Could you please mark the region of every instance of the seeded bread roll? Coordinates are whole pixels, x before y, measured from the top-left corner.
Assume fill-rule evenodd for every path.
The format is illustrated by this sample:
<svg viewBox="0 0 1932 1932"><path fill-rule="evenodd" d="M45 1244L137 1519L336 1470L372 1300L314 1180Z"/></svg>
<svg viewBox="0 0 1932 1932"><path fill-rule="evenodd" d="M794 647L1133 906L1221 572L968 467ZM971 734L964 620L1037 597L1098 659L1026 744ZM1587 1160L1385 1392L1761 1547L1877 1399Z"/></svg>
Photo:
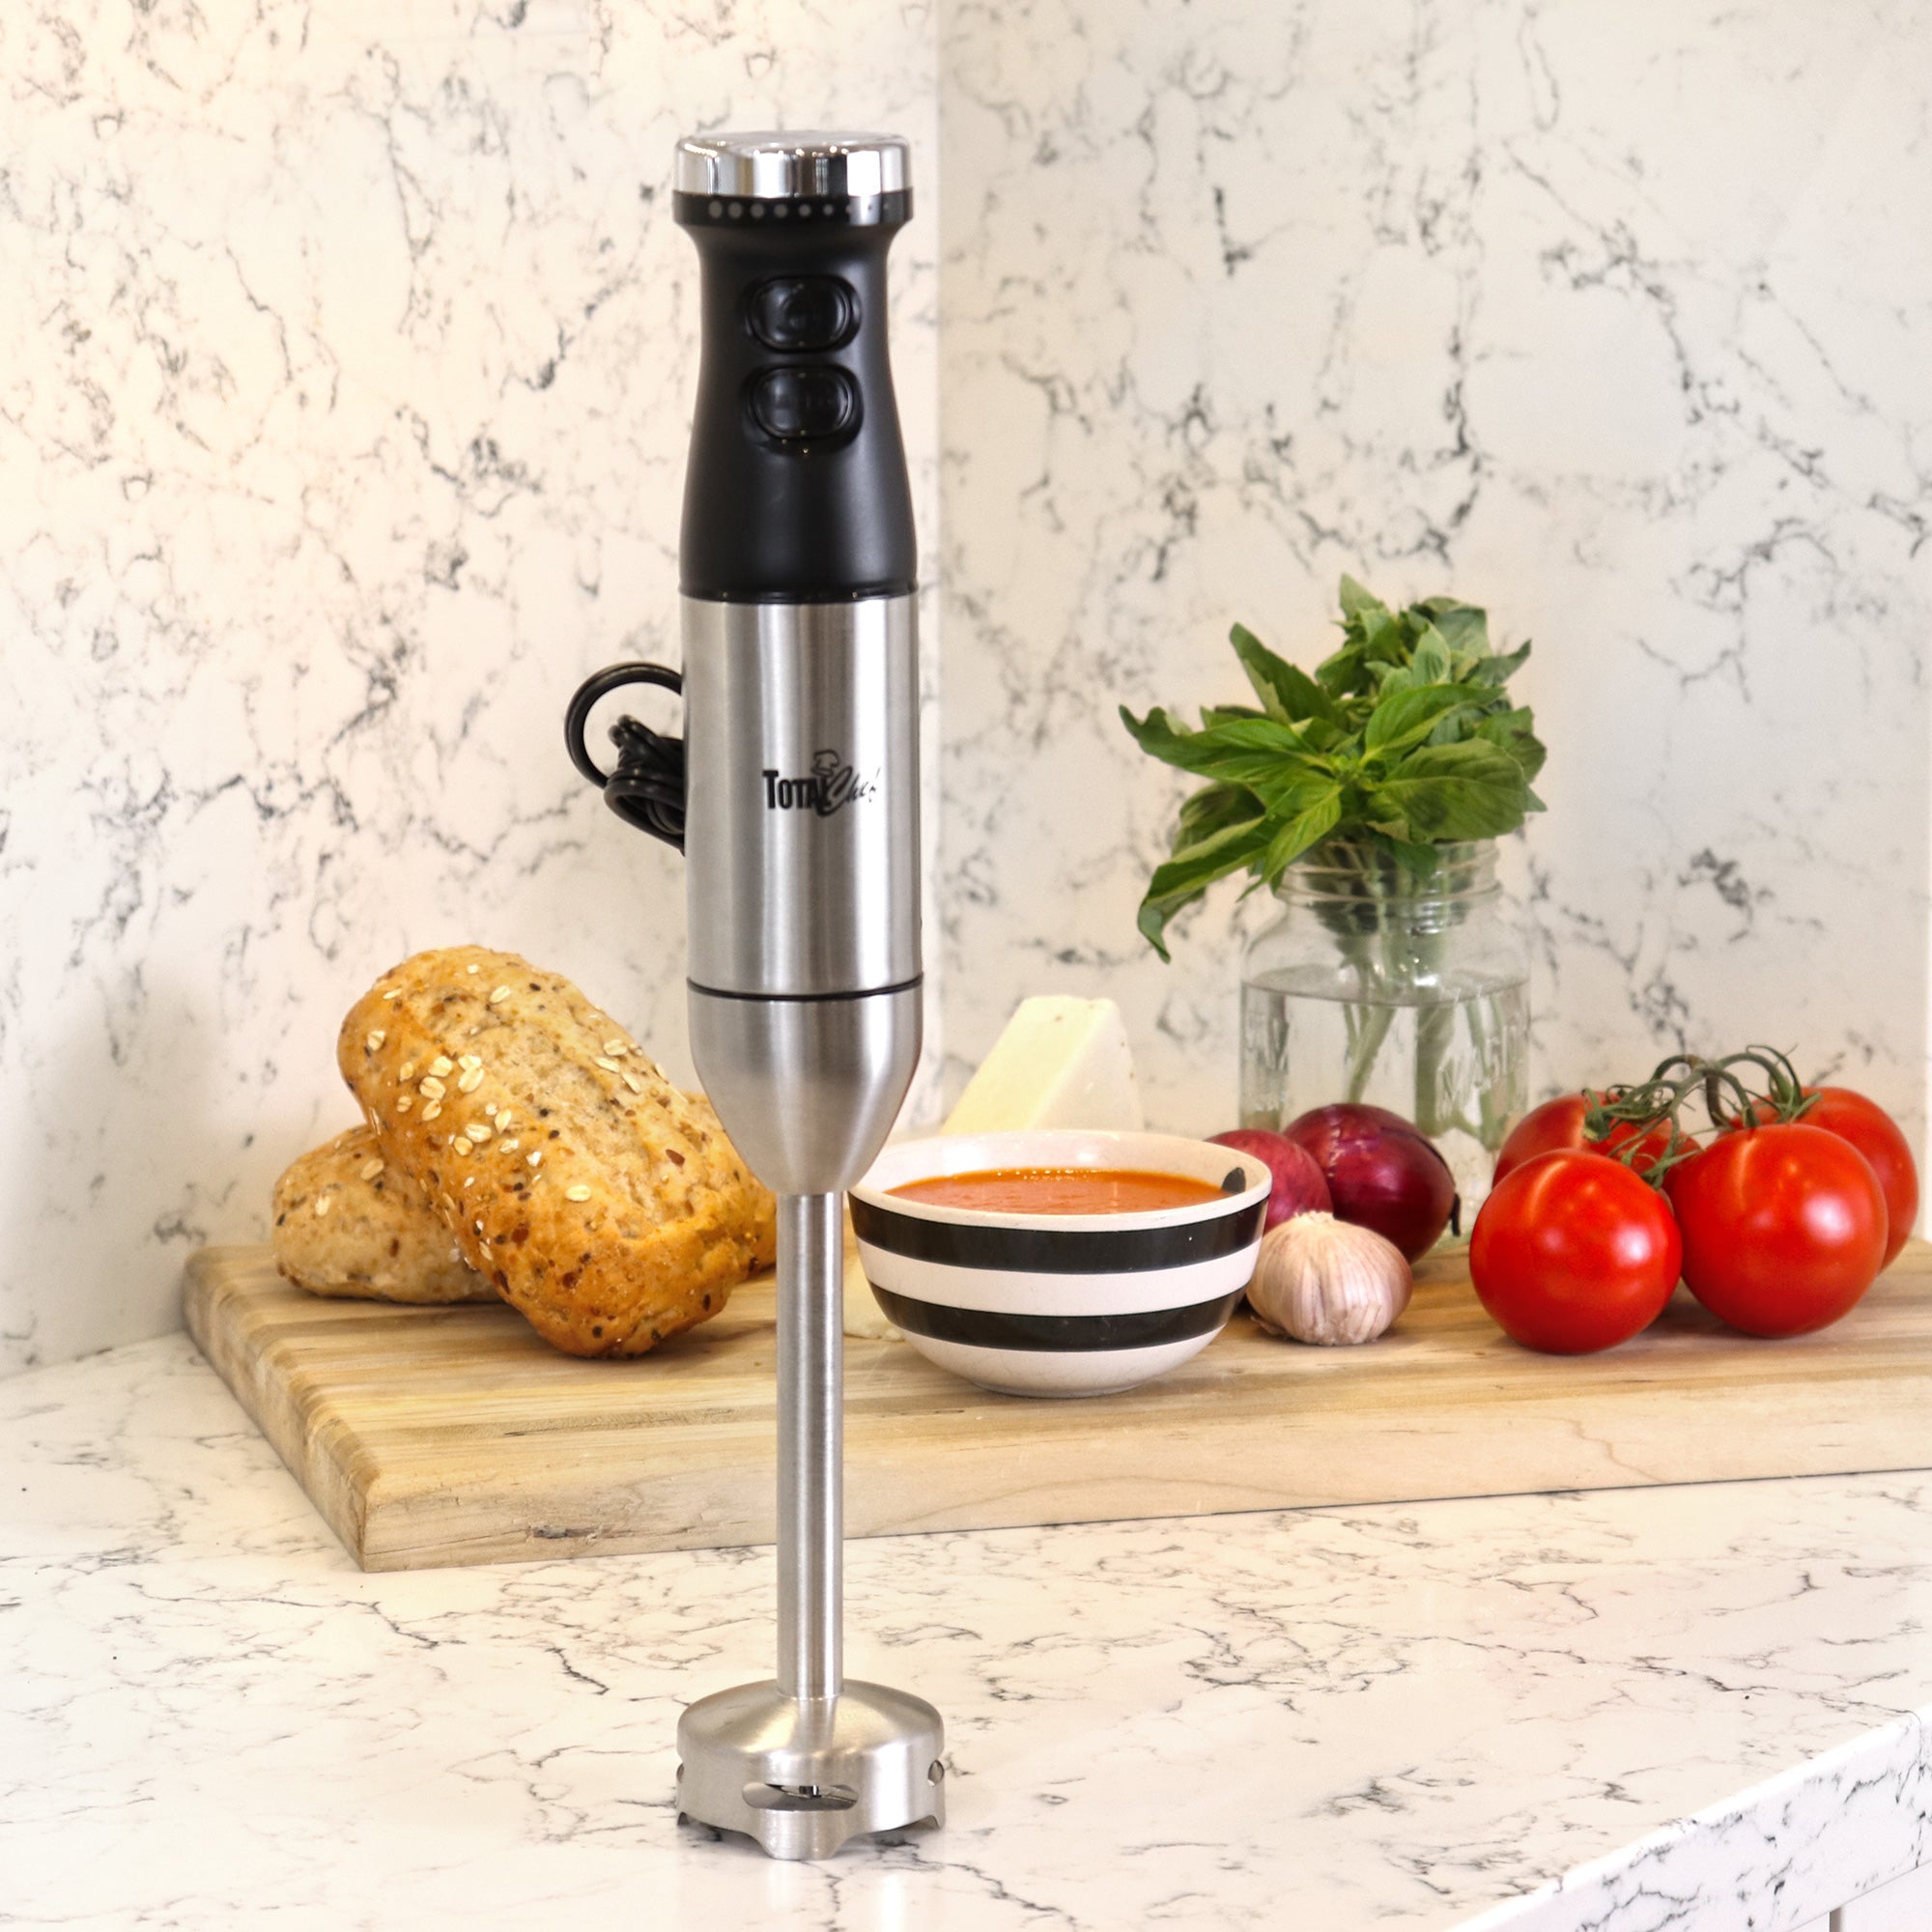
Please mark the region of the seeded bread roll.
<svg viewBox="0 0 1932 1932"><path fill-rule="evenodd" d="M453 1231L464 1257L555 1347L579 1356L632 1356L722 1310L733 1286L773 1259L776 1204L742 1164L706 1101L678 1092L622 1030L566 980L509 953L459 947L416 955L390 971L349 1012L338 1040L338 1063L387 1156L412 1177Z"/></svg>
<svg viewBox="0 0 1932 1932"><path fill-rule="evenodd" d="M280 1178L273 1192L271 1244L280 1272L295 1284L319 1295L429 1304L498 1300L495 1288L464 1263L450 1231L400 1167L385 1161L371 1127L356 1125L298 1158Z"/></svg>

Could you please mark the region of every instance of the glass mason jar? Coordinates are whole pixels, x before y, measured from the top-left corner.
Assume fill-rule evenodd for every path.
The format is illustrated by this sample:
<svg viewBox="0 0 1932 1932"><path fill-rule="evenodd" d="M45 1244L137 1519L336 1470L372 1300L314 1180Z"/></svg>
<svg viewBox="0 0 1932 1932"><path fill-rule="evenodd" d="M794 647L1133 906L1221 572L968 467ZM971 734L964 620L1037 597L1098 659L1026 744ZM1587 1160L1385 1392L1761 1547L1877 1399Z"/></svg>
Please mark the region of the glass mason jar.
<svg viewBox="0 0 1932 1932"><path fill-rule="evenodd" d="M1416 1122L1449 1160L1463 1203L1462 1232L1488 1192L1494 1154L1526 1103L1528 952L1500 896L1494 840L1441 845L1435 872L1417 877L1372 845L1328 839L1290 867L1275 893L1284 910L1246 949L1241 969L1240 1118L1244 1125L1275 1129L1307 1109L1340 1100L1383 1106Z"/></svg>

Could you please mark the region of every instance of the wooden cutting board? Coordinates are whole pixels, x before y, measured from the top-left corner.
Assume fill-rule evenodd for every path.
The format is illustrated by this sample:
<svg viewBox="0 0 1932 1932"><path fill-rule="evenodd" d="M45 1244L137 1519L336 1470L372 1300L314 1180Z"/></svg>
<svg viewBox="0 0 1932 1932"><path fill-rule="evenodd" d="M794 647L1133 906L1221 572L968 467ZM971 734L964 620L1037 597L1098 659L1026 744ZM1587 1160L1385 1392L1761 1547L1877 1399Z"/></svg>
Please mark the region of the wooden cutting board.
<svg viewBox="0 0 1932 1932"><path fill-rule="evenodd" d="M1623 1348L1592 1358L1539 1357L1505 1340L1477 1306L1460 1257L1425 1264L1411 1308L1392 1334L1367 1348L1308 1349L1268 1337L1243 1315L1201 1355L1165 1378L1122 1395L1058 1403L988 1395L937 1370L900 1342L847 1342L846 1503L848 1532L858 1535L1932 1466L1932 1248L1916 1242L1845 1321L1816 1336L1764 1344L1723 1330L1682 1292L1656 1327ZM279 1280L266 1246L202 1250L187 1264L184 1293L188 1328L361 1566L378 1570L769 1542L774 1538L775 1333L771 1277L742 1287L724 1315L636 1362L582 1362L554 1353L508 1308L412 1309L316 1298Z"/></svg>

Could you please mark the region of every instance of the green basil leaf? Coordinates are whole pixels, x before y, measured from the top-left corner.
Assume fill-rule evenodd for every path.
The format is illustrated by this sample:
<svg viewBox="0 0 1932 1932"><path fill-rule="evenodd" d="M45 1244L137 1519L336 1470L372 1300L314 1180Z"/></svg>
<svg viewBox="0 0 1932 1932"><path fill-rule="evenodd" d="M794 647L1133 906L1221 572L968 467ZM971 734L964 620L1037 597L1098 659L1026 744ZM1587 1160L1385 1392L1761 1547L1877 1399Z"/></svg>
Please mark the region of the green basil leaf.
<svg viewBox="0 0 1932 1932"><path fill-rule="evenodd" d="M1172 849L1177 853L1233 825L1250 822L1265 814L1261 799L1247 789L1226 784L1212 784L1189 795L1180 806Z"/></svg>
<svg viewBox="0 0 1932 1932"><path fill-rule="evenodd" d="M1233 718L1192 735L1221 750L1241 751L1271 751L1297 756L1305 752L1304 734L1297 726L1266 716Z"/></svg>
<svg viewBox="0 0 1932 1932"><path fill-rule="evenodd" d="M1406 839L1389 834L1382 834L1379 840L1405 869L1415 875L1426 877L1436 869L1439 856L1435 845Z"/></svg>
<svg viewBox="0 0 1932 1932"><path fill-rule="evenodd" d="M1519 708L1484 717L1475 727L1475 736L1501 748L1516 760L1525 782L1533 781L1542 768L1547 756L1547 750L1534 734L1532 712L1527 708Z"/></svg>
<svg viewBox="0 0 1932 1932"><path fill-rule="evenodd" d="M1307 758L1308 749L1294 727L1270 718L1234 719L1195 732L1179 726L1159 707L1150 711L1145 720L1137 720L1122 706L1122 719L1144 752L1180 769L1232 784L1257 785L1281 776L1284 763L1300 763Z"/></svg>
<svg viewBox="0 0 1932 1932"><path fill-rule="evenodd" d="M1254 689L1271 714L1293 724L1315 718L1338 726L1345 723L1344 717L1327 692L1306 673L1269 650L1238 622L1231 629L1232 643Z"/></svg>
<svg viewBox="0 0 1932 1932"><path fill-rule="evenodd" d="M1426 598L1415 609L1425 612L1453 653L1483 658L1490 654L1486 610L1444 596Z"/></svg>
<svg viewBox="0 0 1932 1932"><path fill-rule="evenodd" d="M1408 653L1408 645L1401 621L1379 606L1364 615L1360 626L1363 655L1368 661L1393 663L1405 660Z"/></svg>
<svg viewBox="0 0 1932 1932"><path fill-rule="evenodd" d="M1406 827L1399 820L1391 824L1369 824L1363 833L1351 829L1345 835L1352 840L1364 841L1390 857L1412 874L1427 876L1435 870L1439 861L1438 848L1426 842L1410 840L1406 836Z"/></svg>
<svg viewBox="0 0 1932 1932"><path fill-rule="evenodd" d="M1466 675L1469 683L1500 687L1528 660L1532 646L1527 641L1511 653L1492 655L1480 659Z"/></svg>
<svg viewBox="0 0 1932 1932"><path fill-rule="evenodd" d="M1262 875L1270 886L1278 882L1288 866L1332 831L1342 817L1342 786L1332 785L1272 833L1261 864Z"/></svg>
<svg viewBox="0 0 1932 1932"><path fill-rule="evenodd" d="M1449 681L1453 669L1449 646L1439 632L1431 623L1423 628L1418 638L1410 667L1416 686Z"/></svg>
<svg viewBox="0 0 1932 1932"><path fill-rule="evenodd" d="M1136 720L1125 706L1119 708L1122 723L1144 752L1182 769L1195 770L1201 760L1226 750L1300 749L1300 739L1292 726L1264 716L1226 719L1202 729L1187 726L1159 707L1151 708L1144 719Z"/></svg>
<svg viewBox="0 0 1932 1932"><path fill-rule="evenodd" d="M1301 728L1310 753L1324 754L1331 753L1348 745L1358 736L1359 727L1349 724L1333 724L1320 719L1311 719Z"/></svg>
<svg viewBox="0 0 1932 1932"><path fill-rule="evenodd" d="M1210 884L1248 866L1267 847L1269 820L1262 817L1227 826L1210 837L1187 846L1155 868L1137 914L1137 928L1165 962L1171 958L1163 939L1167 924L1182 908L1203 896Z"/></svg>
<svg viewBox="0 0 1932 1932"><path fill-rule="evenodd" d="M1326 765L1309 764L1297 767L1288 767L1256 782L1251 788L1263 803L1271 818L1278 820L1298 813L1338 786L1340 781Z"/></svg>
<svg viewBox="0 0 1932 1932"><path fill-rule="evenodd" d="M1346 620L1352 620L1374 612L1387 614L1386 607L1351 576L1344 574L1340 581L1338 599Z"/></svg>
<svg viewBox="0 0 1932 1932"><path fill-rule="evenodd" d="M1335 652L1319 666L1315 674L1318 684L1333 697L1357 695L1369 689L1369 675L1366 662L1358 646L1350 644Z"/></svg>
<svg viewBox="0 0 1932 1932"><path fill-rule="evenodd" d="M1527 788L1519 765L1509 753L1480 738L1445 746L1424 746L1408 754L1376 790L1407 821L1413 835L1435 841L1473 839L1500 836L1520 826L1525 812Z"/></svg>
<svg viewBox="0 0 1932 1932"><path fill-rule="evenodd" d="M1400 625L1384 607L1373 600L1344 621L1344 643L1318 667L1315 676L1321 689L1335 696L1362 696L1374 690L1378 674L1378 667L1400 661L1406 654Z"/></svg>
<svg viewBox="0 0 1932 1932"><path fill-rule="evenodd" d="M1210 729L1219 724L1238 721L1260 719L1269 714L1250 706L1215 706L1202 708L1203 727Z"/></svg>
<svg viewBox="0 0 1932 1932"><path fill-rule="evenodd" d="M1468 710L1471 701L1465 689L1453 683L1436 683L1389 693L1386 687L1367 724L1364 737L1364 751L1387 753L1419 744L1430 736L1446 715Z"/></svg>
<svg viewBox="0 0 1932 1932"><path fill-rule="evenodd" d="M1173 721L1163 707L1151 707L1143 720L1137 720L1128 708L1123 705L1118 708L1123 724L1144 753L1170 763L1178 761L1169 753L1194 734Z"/></svg>

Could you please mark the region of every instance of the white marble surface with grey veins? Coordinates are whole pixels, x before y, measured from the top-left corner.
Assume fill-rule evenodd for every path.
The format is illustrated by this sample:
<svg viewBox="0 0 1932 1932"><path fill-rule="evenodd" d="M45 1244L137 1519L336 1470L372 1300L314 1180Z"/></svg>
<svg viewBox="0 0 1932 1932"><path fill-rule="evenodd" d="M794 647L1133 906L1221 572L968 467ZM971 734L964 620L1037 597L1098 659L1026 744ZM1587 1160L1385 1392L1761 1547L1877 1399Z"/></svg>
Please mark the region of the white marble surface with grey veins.
<svg viewBox="0 0 1932 1932"><path fill-rule="evenodd" d="M1769 1039L1922 1122L1926 997L1932 520L1932 12L1904 0L1825 8L1787 0L1422 0L1402 7L1214 0L1165 8L1092 0L961 0L943 14L946 888L949 1056L970 1066L1023 989L1110 994L1127 1009L1152 1116L1188 1131L1232 1125L1238 948L1271 909L1228 885L1182 925L1169 969L1139 941L1133 910L1187 782L1134 751L1115 707L1231 701L1244 691L1225 636L1236 617L1306 666L1331 648L1337 577L1346 570L1399 599L1448 589L1489 606L1501 639L1537 645L1520 684L1550 748L1541 817L1510 863L1535 932L1536 1086L1640 1077L1664 1052Z"/></svg>
<svg viewBox="0 0 1932 1932"><path fill-rule="evenodd" d="M587 671L627 656L677 661L676 550L696 350L696 255L668 214L671 148L688 129L797 124L801 112L911 136L921 215L895 249L895 359L924 539L936 537L936 148L932 28L925 0L9 0L0 19L0 1079L10 1099L0 1130L0 1375L172 1326L180 1256L207 1240L259 1236L278 1169L355 1117L331 1061L338 1017L380 970L415 948L469 941L510 947L572 975L686 1081L682 871L673 854L612 819L563 754L563 706Z"/></svg>
<svg viewBox="0 0 1932 1932"><path fill-rule="evenodd" d="M887 1539L850 1548L850 1666L930 1695L949 1721L949 1825L788 1866L674 1819L672 1732L683 1701L770 1667L771 1555L751 1549L373 1576L358 1574L189 1342L175 1336L16 1378L1 1389L0 1923L180 1932L273 1922L298 1932L427 1924L528 1927L786 1925L834 1932L1112 1932L1122 1926L1493 1927L1527 1932L1787 1932L1932 1855L1932 1760L1919 1713L1932 1709L1932 1477L1832 1479Z"/></svg>

